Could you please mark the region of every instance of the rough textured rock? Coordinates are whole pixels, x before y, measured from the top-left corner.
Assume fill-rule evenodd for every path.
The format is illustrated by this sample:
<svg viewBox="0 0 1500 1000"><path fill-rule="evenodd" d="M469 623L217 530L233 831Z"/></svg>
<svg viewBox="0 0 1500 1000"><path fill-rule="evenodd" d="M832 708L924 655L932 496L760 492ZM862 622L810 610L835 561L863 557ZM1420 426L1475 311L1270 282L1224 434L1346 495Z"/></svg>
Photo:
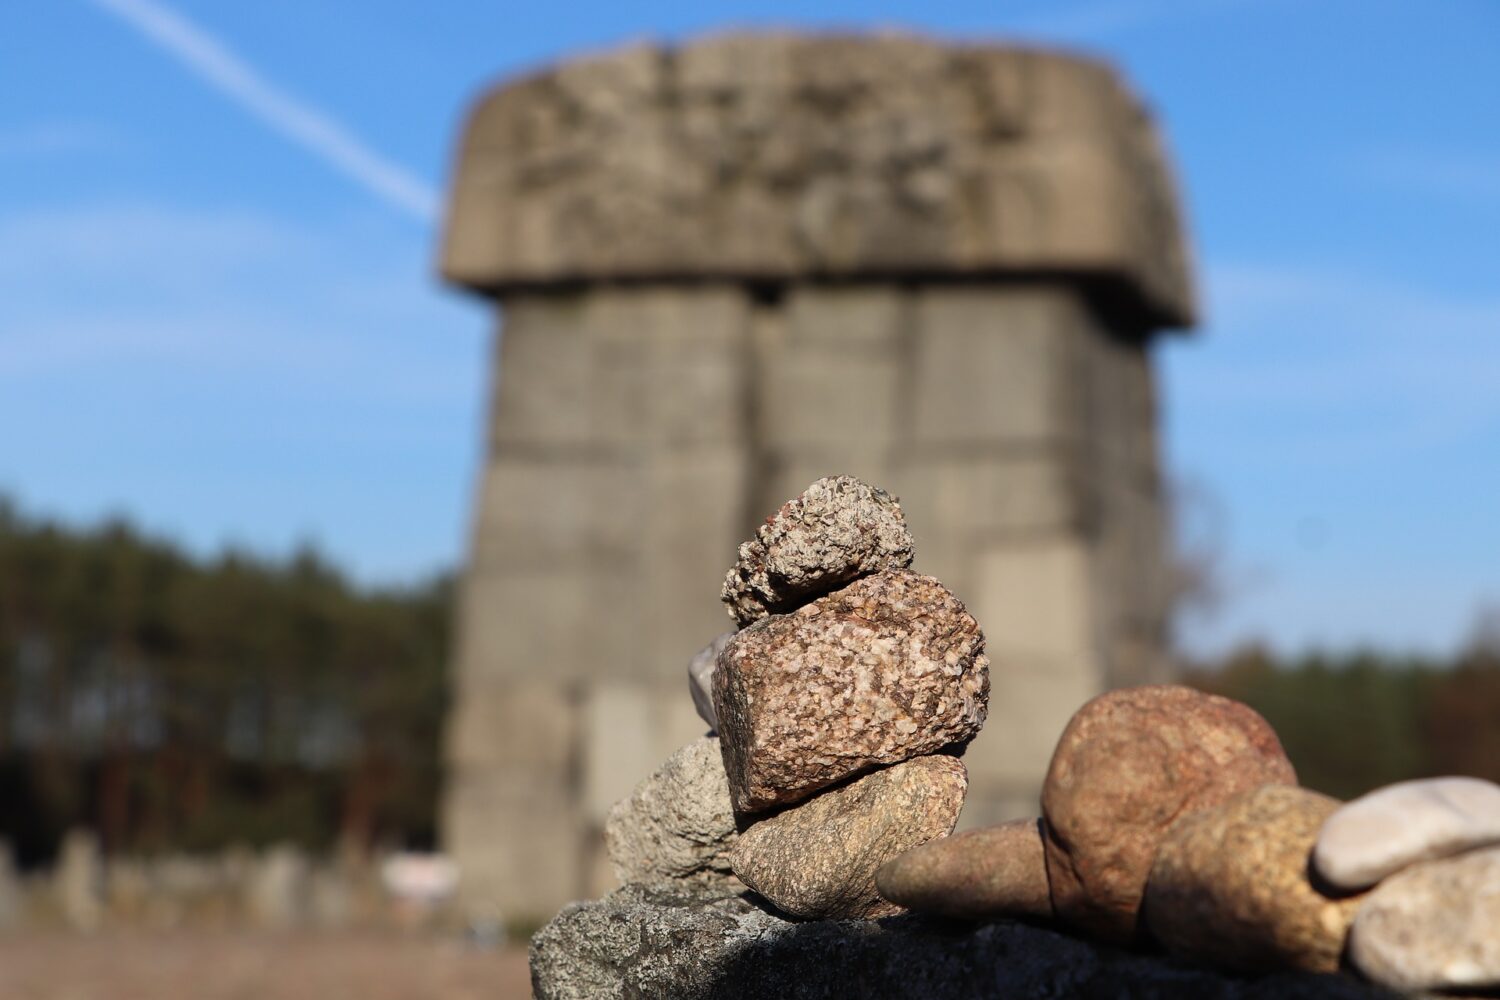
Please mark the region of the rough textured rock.
<svg viewBox="0 0 1500 1000"><path fill-rule="evenodd" d="M1365 889L1414 862L1439 858L1500 841L1500 785L1471 777L1446 777L1403 782L1382 788L1345 804L1330 817L1318 837L1313 856L1316 872L1331 885L1346 890Z"/></svg>
<svg viewBox="0 0 1500 1000"><path fill-rule="evenodd" d="M1193 812L1174 823L1160 847L1145 895L1144 918L1150 933L1174 955L1250 971L1293 969L1317 972L1335 972L1360 896L1330 898L1310 884L1309 855L1322 822L1339 806L1337 800L1300 788L1270 785L1247 792L1215 808Z"/></svg>
<svg viewBox="0 0 1500 1000"><path fill-rule="evenodd" d="M969 830L910 849L878 870L875 882L882 897L917 912L956 919L983 920L1005 916L1049 919L1053 916L1038 819L1029 818L984 828Z"/></svg>
<svg viewBox="0 0 1500 1000"><path fill-rule="evenodd" d="M799 800L854 774L966 742L978 732L985 719L990 685L982 631L962 603L934 578L900 571L875 573L788 615L771 616L737 633L721 654L714 675L714 697L732 796L737 810L748 813Z"/></svg>
<svg viewBox="0 0 1500 1000"><path fill-rule="evenodd" d="M813 274L851 275L992 274L998 269L1101 272L1121 277L1123 289L1178 323L1191 319L1193 296L1170 172L1151 118L1108 68L1094 61L1034 49L950 45L922 37L740 34L704 38L675 50L635 45L557 66L501 86L477 106L467 125L448 216L441 268L447 277L486 290L594 278L695 275L776 280Z"/></svg>
<svg viewBox="0 0 1500 1000"><path fill-rule="evenodd" d="M1043 786L1044 845L1054 908L1060 920L1105 939L1124 943L1134 937L1140 901L1158 845L1171 822L1195 810L1215 806L1244 791L1266 784L1295 784L1295 773L1271 727L1247 705L1180 686L1165 685L1118 690L1092 699L1076 713L1061 736Z"/></svg>
<svg viewBox="0 0 1500 1000"><path fill-rule="evenodd" d="M962 806L968 780L963 764L950 756L921 757L877 771L753 824L744 831L730 853L731 866L740 879L785 912L803 918L871 918L896 914L901 908L880 897L874 875L883 864L911 848L952 832Z"/></svg>
<svg viewBox="0 0 1500 1000"><path fill-rule="evenodd" d="M623 883L648 882L666 878L733 879L728 856L737 835L718 738L706 736L681 748L627 797L611 808L604 830L606 846L616 877Z"/></svg>
<svg viewBox="0 0 1500 1000"><path fill-rule="evenodd" d="M771 614L786 613L865 574L881 570L907 568L913 560L913 543L899 502L886 492L847 475L819 479L797 497L787 502L758 529L755 538L739 546L738 559L725 578L721 598L738 624L743 627Z"/></svg>
<svg viewBox="0 0 1500 1000"><path fill-rule="evenodd" d="M688 666L688 683L691 696L698 714L713 731L717 732L718 724L713 704L712 680L717 658L734 634L727 632L718 636L691 659Z"/></svg>
<svg viewBox="0 0 1500 1000"><path fill-rule="evenodd" d="M1349 938L1349 955L1353 965L1376 982L1400 990L1500 988L1500 848L1488 848L1457 856L1418 864L1386 880L1369 893L1357 912Z"/></svg>
<svg viewBox="0 0 1500 1000"><path fill-rule="evenodd" d="M625 887L598 901L570 904L532 939L532 977L536 1000L766 1000L843 1000L847 998L974 1000L1046 997L1233 1000L1367 1000L1391 996L1351 977L1281 974L1255 979L1237 978L1158 957L1127 953L1077 940L1057 931L1011 922L965 925L908 915L878 921L788 922L734 894L708 894L688 883Z"/></svg>

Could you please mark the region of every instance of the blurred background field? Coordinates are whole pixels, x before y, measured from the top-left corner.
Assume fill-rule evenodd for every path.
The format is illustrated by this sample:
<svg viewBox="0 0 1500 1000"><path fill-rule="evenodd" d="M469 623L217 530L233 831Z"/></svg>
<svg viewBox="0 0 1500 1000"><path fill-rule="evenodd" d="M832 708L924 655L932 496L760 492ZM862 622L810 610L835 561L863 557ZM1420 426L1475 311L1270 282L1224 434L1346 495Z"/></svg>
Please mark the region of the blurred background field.
<svg viewBox="0 0 1500 1000"><path fill-rule="evenodd" d="M8 507L0 509L0 653L11 666L0 689L0 777L6 803L0 830L23 871L51 864L69 829L96 830L105 854L149 856L260 850L289 843L315 856L434 848L452 588L445 576L408 589L369 589L351 582L313 550L282 561L235 553L205 561L118 521L95 529L75 530ZM1190 663L1184 679L1200 688L1246 701L1272 721L1307 786L1344 798L1404 778L1462 772L1500 781L1500 630L1484 619L1453 656L1386 653L1373 649L1286 655L1256 644Z"/></svg>

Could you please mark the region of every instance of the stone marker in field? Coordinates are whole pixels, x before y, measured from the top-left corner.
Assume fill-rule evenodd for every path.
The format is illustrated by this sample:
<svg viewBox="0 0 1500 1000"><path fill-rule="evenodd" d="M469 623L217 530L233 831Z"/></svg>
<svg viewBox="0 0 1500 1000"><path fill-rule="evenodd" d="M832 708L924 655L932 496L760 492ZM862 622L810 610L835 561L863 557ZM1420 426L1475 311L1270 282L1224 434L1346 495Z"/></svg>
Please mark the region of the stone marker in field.
<svg viewBox="0 0 1500 1000"><path fill-rule="evenodd" d="M641 44L561 63L504 83L475 103L462 135L441 251L442 275L504 308L471 549L461 588L443 828L470 902L524 922L598 889L606 811L672 751L705 732L681 685L684 666L727 622L715 596L737 548L769 510L819 477L847 472L896 496L924 550L911 569L941 579L997 639L993 721L967 752L969 826L1030 815L1055 736L1077 706L1106 687L1160 681L1167 592L1150 346L1158 331L1191 323L1195 306L1173 184L1151 116L1105 64L1068 54L915 38L730 34L669 48ZM779 594L752 559L743 608ZM900 558L900 538L875 531L871 559Z"/></svg>

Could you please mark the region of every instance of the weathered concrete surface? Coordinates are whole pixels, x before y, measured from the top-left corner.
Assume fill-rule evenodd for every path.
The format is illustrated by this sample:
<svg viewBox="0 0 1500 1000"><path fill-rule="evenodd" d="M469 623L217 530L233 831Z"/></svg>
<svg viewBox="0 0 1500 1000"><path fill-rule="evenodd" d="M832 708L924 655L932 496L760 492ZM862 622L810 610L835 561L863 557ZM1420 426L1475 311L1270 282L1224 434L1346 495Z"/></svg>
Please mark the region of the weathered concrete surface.
<svg viewBox="0 0 1500 1000"><path fill-rule="evenodd" d="M770 280L822 275L986 274L1001 270L1075 270L1119 276L1146 312L1176 323L1190 321L1195 307L1172 181L1150 118L1111 70L1101 63L1058 53L947 44L923 38L740 34L706 38L676 49L636 46L576 61L505 84L481 100L466 124L441 264L448 279L488 290L607 277L716 276Z"/></svg>
<svg viewBox="0 0 1500 1000"><path fill-rule="evenodd" d="M680 885L630 886L598 901L571 904L533 938L530 959L536 1000L766 1000L842 1000L853 997L995 1000L1058 997L1223 1000L1370 1000L1390 996L1346 976L1287 974L1245 979L1089 944L1055 931L1009 921L973 926L902 916L882 920L793 923L780 918L739 895L699 895Z"/></svg>

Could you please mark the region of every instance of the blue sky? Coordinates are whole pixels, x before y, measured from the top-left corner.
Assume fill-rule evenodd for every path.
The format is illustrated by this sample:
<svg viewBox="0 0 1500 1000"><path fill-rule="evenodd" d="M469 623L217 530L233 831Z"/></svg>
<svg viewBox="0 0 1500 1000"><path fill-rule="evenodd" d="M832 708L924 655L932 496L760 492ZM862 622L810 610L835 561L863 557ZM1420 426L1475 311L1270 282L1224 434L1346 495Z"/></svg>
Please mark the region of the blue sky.
<svg viewBox="0 0 1500 1000"><path fill-rule="evenodd" d="M1079 0L1075 2L562 4L154 0L47 0L0 8L0 427L0 487L30 510L86 523L116 511L205 552L231 543L279 554L312 539L366 581L410 580L460 558L477 462L489 325L485 309L434 281L434 220L462 112L482 85L565 54L643 37L672 38L726 26L907 27L942 36L1066 43L1115 60L1157 111L1179 166L1208 310L1203 329L1160 348L1167 459L1186 499L1185 533L1219 553L1227 597L1217 615L1183 622L1189 647L1208 652L1256 635L1287 648L1365 644L1442 651L1463 640L1476 613L1500 594L1500 58L1500 4L1485 0L1397 3L1384 0Z"/></svg>

